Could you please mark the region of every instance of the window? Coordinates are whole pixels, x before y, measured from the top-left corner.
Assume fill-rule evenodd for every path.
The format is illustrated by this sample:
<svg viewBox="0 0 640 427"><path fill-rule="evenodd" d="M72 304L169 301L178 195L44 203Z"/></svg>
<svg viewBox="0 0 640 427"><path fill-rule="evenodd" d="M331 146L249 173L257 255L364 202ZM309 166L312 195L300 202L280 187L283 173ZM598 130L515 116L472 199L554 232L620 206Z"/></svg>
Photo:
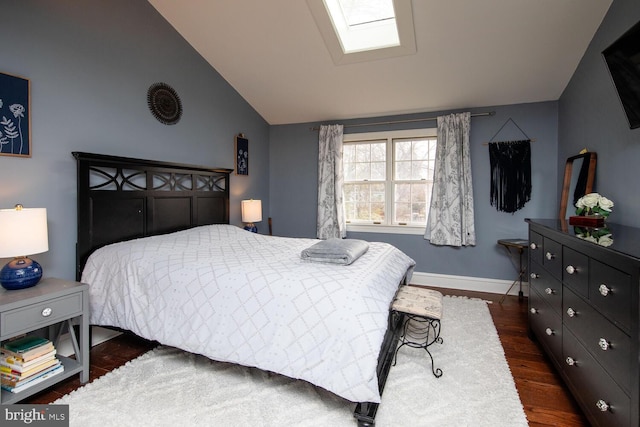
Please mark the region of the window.
<svg viewBox="0 0 640 427"><path fill-rule="evenodd" d="M307 0L308 5L331 56L335 64L347 64L415 54L416 48L413 13L411 0Z"/></svg>
<svg viewBox="0 0 640 427"><path fill-rule="evenodd" d="M393 2L392 0L325 0L326 6L339 39L344 53L350 53L396 46L400 45Z"/></svg>
<svg viewBox="0 0 640 427"><path fill-rule="evenodd" d="M405 131L381 132L362 134L344 134L343 158L344 176L343 193L348 229L352 231L372 231L399 232L400 228L411 229L416 233L422 233L426 224L433 183L436 145L436 128Z"/></svg>

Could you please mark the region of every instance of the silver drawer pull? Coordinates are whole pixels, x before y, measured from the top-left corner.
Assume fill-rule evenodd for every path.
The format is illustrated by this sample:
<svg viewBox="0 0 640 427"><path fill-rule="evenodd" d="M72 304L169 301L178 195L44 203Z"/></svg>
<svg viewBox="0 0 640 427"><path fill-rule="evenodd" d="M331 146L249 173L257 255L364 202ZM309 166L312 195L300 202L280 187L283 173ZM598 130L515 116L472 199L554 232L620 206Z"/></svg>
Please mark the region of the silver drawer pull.
<svg viewBox="0 0 640 427"><path fill-rule="evenodd" d="M566 361L567 365L572 366L574 366L576 363L575 359L571 358L573 357L568 356L565 361Z"/></svg>
<svg viewBox="0 0 640 427"><path fill-rule="evenodd" d="M550 336L553 335L553 330L550 328L546 328L545 333Z"/></svg>
<svg viewBox="0 0 640 427"><path fill-rule="evenodd" d="M604 284L601 284L599 287L599 291L602 296L606 297L611 291L611 289Z"/></svg>
<svg viewBox="0 0 640 427"><path fill-rule="evenodd" d="M555 255L549 252L548 251L545 255L545 256L547 260L551 260L555 258Z"/></svg>
<svg viewBox="0 0 640 427"><path fill-rule="evenodd" d="M569 317L573 317L577 314L575 310L570 307L567 310L567 314Z"/></svg>
<svg viewBox="0 0 640 427"><path fill-rule="evenodd" d="M47 317L51 315L53 312L52 308L46 307L48 308L44 308L41 313L43 317Z"/></svg>
<svg viewBox="0 0 640 427"><path fill-rule="evenodd" d="M610 347L610 343L604 338L600 338L598 344L599 346L603 351L607 351Z"/></svg>
<svg viewBox="0 0 640 427"><path fill-rule="evenodd" d="M537 309L532 307L530 310L530 313L533 314L537 314L538 310Z"/></svg>
<svg viewBox="0 0 640 427"><path fill-rule="evenodd" d="M537 246L535 242L531 242L529 246L531 250L532 249L533 250L537 249Z"/></svg>
<svg viewBox="0 0 640 427"><path fill-rule="evenodd" d="M550 288L546 288L545 291L545 292L547 295L551 295L555 293L555 291L554 290Z"/></svg>
<svg viewBox="0 0 640 427"><path fill-rule="evenodd" d="M596 402L596 405L599 410L603 412L607 412L609 410L609 406L605 401L601 399Z"/></svg>
<svg viewBox="0 0 640 427"><path fill-rule="evenodd" d="M539 274L535 273L531 273L530 276L533 279L537 279L539 276Z"/></svg>
<svg viewBox="0 0 640 427"><path fill-rule="evenodd" d="M565 270L566 270L567 273L571 275L575 273L576 271L576 270L572 265L568 265Z"/></svg>

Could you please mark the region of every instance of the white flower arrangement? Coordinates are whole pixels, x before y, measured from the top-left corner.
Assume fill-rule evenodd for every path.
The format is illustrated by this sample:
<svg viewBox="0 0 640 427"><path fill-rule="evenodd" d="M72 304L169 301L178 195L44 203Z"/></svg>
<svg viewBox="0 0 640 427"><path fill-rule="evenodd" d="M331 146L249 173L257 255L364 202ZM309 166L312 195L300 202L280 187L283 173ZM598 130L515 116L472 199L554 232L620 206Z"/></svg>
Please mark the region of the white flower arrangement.
<svg viewBox="0 0 640 427"><path fill-rule="evenodd" d="M576 203L576 214L581 216L592 215L600 215L606 217L611 213L614 203L605 197L597 193L589 193L579 199Z"/></svg>
<svg viewBox="0 0 640 427"><path fill-rule="evenodd" d="M599 245L607 247L612 245L614 240L610 230L608 227L601 228L581 227L574 227L575 234L578 238L595 243Z"/></svg>

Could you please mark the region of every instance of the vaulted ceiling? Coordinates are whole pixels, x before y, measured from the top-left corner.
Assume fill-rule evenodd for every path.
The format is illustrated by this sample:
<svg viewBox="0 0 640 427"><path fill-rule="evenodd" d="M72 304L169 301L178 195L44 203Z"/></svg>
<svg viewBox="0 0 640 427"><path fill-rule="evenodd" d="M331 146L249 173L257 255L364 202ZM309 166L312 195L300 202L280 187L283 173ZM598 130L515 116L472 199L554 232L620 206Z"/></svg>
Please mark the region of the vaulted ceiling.
<svg viewBox="0 0 640 427"><path fill-rule="evenodd" d="M412 0L417 53L406 56L340 65L334 63L306 0L148 0L164 17L270 124L284 124L421 112L557 100L565 88L613 0Z"/></svg>

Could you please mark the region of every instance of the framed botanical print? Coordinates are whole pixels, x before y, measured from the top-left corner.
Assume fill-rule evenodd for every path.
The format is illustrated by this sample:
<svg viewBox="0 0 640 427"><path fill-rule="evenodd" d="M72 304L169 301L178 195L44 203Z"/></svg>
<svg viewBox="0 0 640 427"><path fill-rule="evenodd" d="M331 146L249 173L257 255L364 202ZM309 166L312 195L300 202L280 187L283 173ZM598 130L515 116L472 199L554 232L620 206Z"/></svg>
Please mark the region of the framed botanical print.
<svg viewBox="0 0 640 427"><path fill-rule="evenodd" d="M24 78L4 73L0 73L0 155L8 156L31 157L30 111L30 81Z"/></svg>
<svg viewBox="0 0 640 427"><path fill-rule="evenodd" d="M249 162L248 147L248 139L242 134L238 134L235 138L236 169L236 175L248 175Z"/></svg>

